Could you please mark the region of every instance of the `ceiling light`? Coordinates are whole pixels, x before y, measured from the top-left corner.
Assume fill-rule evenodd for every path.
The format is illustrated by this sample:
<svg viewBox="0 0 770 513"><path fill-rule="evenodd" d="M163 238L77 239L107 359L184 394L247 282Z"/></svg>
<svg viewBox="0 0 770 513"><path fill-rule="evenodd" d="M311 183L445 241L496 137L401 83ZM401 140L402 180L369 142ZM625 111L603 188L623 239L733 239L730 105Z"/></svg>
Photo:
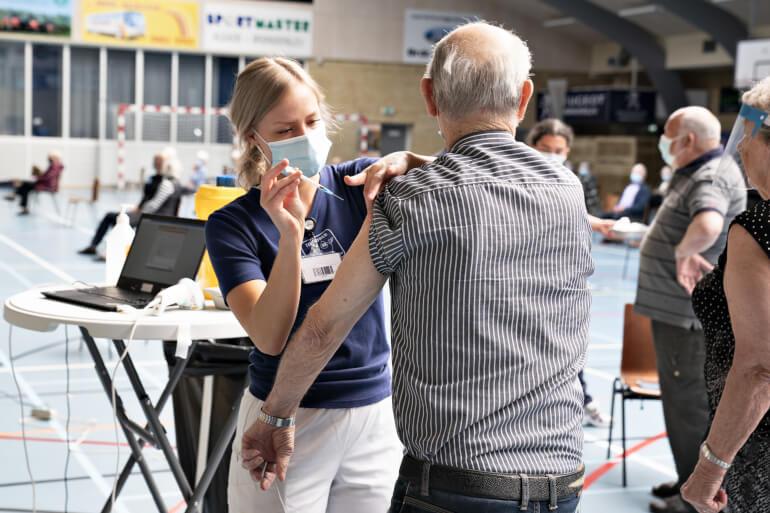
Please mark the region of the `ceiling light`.
<svg viewBox="0 0 770 513"><path fill-rule="evenodd" d="M562 18L559 18L543 21L543 27L548 28L552 28L574 24L576 22L575 18L571 17L566 17Z"/></svg>
<svg viewBox="0 0 770 513"><path fill-rule="evenodd" d="M618 11L618 15L622 17L631 17L641 15L654 13L658 10L657 6L653 4L647 5L641 5L641 6L625 8Z"/></svg>

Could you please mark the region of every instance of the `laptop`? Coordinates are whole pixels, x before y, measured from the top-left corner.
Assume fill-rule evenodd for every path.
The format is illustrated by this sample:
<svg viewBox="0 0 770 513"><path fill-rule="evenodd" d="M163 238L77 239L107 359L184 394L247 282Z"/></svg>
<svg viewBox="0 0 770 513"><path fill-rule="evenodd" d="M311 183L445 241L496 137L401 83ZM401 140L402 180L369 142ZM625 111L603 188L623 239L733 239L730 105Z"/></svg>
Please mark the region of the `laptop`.
<svg viewBox="0 0 770 513"><path fill-rule="evenodd" d="M129 305L135 308L144 308L160 290L176 284L181 279L186 277L194 279L198 271L205 248L205 221L192 219L143 214L139 220L134 239L118 280L117 286L82 288L42 292L46 298L107 311L117 311L117 305Z"/></svg>

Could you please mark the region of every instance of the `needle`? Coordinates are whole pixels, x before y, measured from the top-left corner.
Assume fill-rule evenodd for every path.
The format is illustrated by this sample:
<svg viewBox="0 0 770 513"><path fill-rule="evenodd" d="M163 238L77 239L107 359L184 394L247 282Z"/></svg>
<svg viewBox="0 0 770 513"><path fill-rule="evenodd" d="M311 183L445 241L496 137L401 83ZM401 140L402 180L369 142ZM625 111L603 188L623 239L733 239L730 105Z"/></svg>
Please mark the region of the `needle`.
<svg viewBox="0 0 770 513"><path fill-rule="evenodd" d="M344 199L338 195L333 192L325 186L310 179L303 174L300 175L301 180L306 182L317 188L317 189L326 194L336 198L344 202ZM288 167L281 172L285 176L289 174Z"/></svg>

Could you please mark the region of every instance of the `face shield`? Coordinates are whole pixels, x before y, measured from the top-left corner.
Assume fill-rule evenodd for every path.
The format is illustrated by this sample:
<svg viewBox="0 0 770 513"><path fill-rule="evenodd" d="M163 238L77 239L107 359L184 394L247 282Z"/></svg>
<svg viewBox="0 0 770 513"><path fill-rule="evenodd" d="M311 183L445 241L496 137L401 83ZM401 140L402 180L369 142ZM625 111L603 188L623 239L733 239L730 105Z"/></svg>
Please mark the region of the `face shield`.
<svg viewBox="0 0 770 513"><path fill-rule="evenodd" d="M755 152L749 151L761 130L770 131L770 114L747 104L742 104L738 115L733 126L717 171L718 180L726 180L732 167L737 166L740 170L747 188L751 188L748 178L750 173L746 166L755 165L751 161ZM764 170L770 162L762 162Z"/></svg>

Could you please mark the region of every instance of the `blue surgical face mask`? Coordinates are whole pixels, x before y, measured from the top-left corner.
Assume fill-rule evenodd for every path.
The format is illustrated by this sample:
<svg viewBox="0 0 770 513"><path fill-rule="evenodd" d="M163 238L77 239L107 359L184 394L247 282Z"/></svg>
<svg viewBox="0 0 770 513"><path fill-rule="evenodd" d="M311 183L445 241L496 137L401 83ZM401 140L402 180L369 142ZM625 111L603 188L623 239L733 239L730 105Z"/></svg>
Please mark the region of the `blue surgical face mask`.
<svg viewBox="0 0 770 513"><path fill-rule="evenodd" d="M630 182L634 184L640 184L643 182L643 178L641 175L635 174L631 174L630 177Z"/></svg>
<svg viewBox="0 0 770 513"><path fill-rule="evenodd" d="M567 158L566 155L548 152L541 152L542 155L548 160L560 166L565 164Z"/></svg>
<svg viewBox="0 0 770 513"><path fill-rule="evenodd" d="M669 166L673 167L675 162L675 156L671 152L671 146L673 142L681 137L670 138L663 134L659 140L658 148L660 152L662 158L665 163Z"/></svg>
<svg viewBox="0 0 770 513"><path fill-rule="evenodd" d="M321 125L313 130L309 130L303 135L284 140L272 142L265 141L255 130L254 132L269 148L272 155L270 166L274 166L282 160L287 159L291 167L298 169L307 177L315 176L325 164L332 144L326 134L325 126Z"/></svg>

